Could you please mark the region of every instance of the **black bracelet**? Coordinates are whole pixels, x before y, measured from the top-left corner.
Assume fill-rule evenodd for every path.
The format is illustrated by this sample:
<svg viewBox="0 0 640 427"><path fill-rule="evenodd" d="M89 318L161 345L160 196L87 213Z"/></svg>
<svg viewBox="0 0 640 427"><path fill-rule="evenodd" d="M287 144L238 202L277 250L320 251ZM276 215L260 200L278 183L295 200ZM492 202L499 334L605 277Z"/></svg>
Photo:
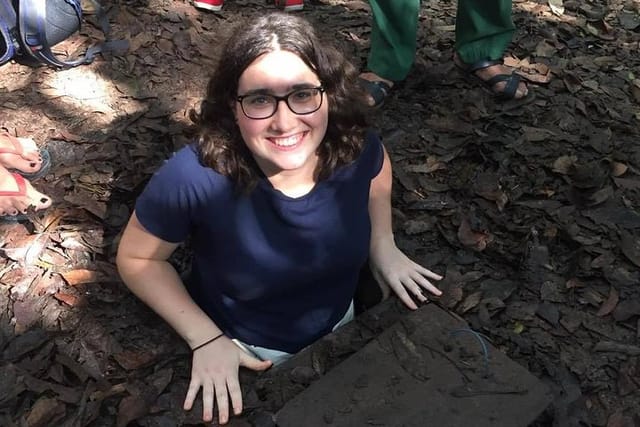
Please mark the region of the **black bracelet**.
<svg viewBox="0 0 640 427"><path fill-rule="evenodd" d="M207 345L224 336L224 333L220 333L220 334L211 339L197 346L192 349L192 352L194 352L199 349Z"/></svg>

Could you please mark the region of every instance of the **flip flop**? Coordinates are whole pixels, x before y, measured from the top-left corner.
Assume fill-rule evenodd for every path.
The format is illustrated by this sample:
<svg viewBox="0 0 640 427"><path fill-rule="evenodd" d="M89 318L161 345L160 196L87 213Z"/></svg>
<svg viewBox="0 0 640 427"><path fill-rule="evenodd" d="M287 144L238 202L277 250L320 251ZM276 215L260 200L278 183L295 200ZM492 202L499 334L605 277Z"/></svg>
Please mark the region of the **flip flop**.
<svg viewBox="0 0 640 427"><path fill-rule="evenodd" d="M383 81L377 80L375 81L369 80L359 77L358 80L360 85L367 94L373 98L374 104L370 106L373 108L380 108L384 103L386 99L389 95L393 87Z"/></svg>
<svg viewBox="0 0 640 427"><path fill-rule="evenodd" d="M18 190L12 191L0 191L0 197L4 197L27 196L27 188L25 178L21 175L17 173L11 173L18 187ZM0 221L7 222L17 222L30 219L32 216L32 214L25 214L19 213L15 215L0 215Z"/></svg>
<svg viewBox="0 0 640 427"><path fill-rule="evenodd" d="M46 148L39 148L39 153L42 159L40 170L30 173L21 171L21 170L13 168L8 168L9 172L19 174L31 181L36 180L44 176L49 172L51 165L51 156ZM6 148L0 148L0 154L6 153L7 154L13 154L18 156L22 156L23 148L22 146L16 138L7 133L3 132L4 135L8 136L9 141L13 144L14 148L13 150Z"/></svg>
<svg viewBox="0 0 640 427"><path fill-rule="evenodd" d="M510 74L498 74L487 80L483 79L476 74L476 72L496 65L502 65L504 60L493 60L485 59L477 61L471 64L464 64L459 59L454 61L456 67L462 71L466 76L471 78L475 81L480 83L487 89L497 98L501 100L518 100L526 98L528 95L521 98L516 98L517 90L523 78L514 71ZM506 82L504 89L500 91L495 90L495 85L501 82Z"/></svg>
<svg viewBox="0 0 640 427"><path fill-rule="evenodd" d="M46 176L49 171L51 167L51 156L49 152L46 148L39 148L39 152L42 159L41 167L38 171L31 173L26 173L16 169L8 169L10 172L19 174L30 181L34 181Z"/></svg>

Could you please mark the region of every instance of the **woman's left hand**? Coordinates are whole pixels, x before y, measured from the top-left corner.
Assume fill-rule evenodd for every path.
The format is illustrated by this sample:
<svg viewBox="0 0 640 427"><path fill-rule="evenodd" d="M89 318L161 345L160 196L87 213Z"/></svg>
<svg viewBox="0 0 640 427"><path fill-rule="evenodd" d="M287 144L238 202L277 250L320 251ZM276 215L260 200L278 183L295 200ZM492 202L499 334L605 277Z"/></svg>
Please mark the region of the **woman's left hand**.
<svg viewBox="0 0 640 427"><path fill-rule="evenodd" d="M373 276L381 286L389 286L404 303L408 307L413 310L418 308L411 295L421 302L429 300L423 293L424 289L439 297L442 293L430 280L442 280L441 276L427 269L408 258L395 244L391 238L389 241L375 243L370 249L370 266Z"/></svg>

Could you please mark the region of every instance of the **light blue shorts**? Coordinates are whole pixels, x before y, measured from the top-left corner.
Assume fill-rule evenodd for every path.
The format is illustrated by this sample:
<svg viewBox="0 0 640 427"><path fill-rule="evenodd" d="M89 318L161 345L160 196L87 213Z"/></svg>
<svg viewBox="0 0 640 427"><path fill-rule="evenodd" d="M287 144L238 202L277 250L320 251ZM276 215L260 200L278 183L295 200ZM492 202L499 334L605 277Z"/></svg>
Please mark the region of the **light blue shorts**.
<svg viewBox="0 0 640 427"><path fill-rule="evenodd" d="M239 347L248 354L261 360L268 360L272 361L274 366L282 363L289 359L293 354L277 350L247 344L235 339L231 340ZM333 331L354 319L354 305L352 301L348 309L343 317L332 329Z"/></svg>

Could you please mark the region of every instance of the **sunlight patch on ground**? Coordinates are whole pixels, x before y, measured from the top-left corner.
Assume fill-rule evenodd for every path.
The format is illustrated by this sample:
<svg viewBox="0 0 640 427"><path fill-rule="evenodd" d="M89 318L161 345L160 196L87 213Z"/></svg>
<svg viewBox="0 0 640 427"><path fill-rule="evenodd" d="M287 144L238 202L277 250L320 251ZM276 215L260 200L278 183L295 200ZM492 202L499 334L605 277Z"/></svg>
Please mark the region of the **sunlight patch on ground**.
<svg viewBox="0 0 640 427"><path fill-rule="evenodd" d="M133 114L145 109L144 105L132 99L123 102L121 90L117 87L118 83L105 78L86 67L79 67L68 70L52 72L37 91L49 98L53 98L65 105L81 111L103 113L102 121L106 123L114 121L123 114Z"/></svg>
<svg viewBox="0 0 640 427"><path fill-rule="evenodd" d="M84 108L91 108L92 110L107 113L112 113L113 111L110 105L114 104L116 100L114 94L116 91L112 83L97 75L87 68L80 67L74 69L56 72L51 74L48 80L39 91L46 96L55 97L61 97L61 100L68 102L77 107Z"/></svg>

